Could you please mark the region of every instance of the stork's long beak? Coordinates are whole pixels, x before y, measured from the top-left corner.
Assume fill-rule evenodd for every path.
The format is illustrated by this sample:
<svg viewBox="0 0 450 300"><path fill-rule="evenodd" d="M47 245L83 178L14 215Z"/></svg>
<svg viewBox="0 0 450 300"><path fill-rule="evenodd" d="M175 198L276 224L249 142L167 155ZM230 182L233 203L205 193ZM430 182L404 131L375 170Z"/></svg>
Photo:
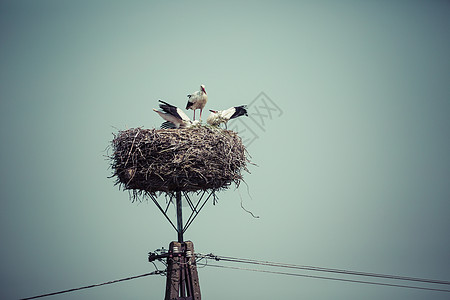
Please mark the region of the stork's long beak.
<svg viewBox="0 0 450 300"><path fill-rule="evenodd" d="M217 111L213 110L208 110L213 113L217 113Z"/></svg>

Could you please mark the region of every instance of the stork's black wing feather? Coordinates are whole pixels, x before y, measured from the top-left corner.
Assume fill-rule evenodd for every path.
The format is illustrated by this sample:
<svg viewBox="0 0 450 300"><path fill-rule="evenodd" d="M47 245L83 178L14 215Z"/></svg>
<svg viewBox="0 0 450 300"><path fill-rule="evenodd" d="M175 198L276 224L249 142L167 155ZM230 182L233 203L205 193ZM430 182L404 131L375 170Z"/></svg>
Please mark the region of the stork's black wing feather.
<svg viewBox="0 0 450 300"><path fill-rule="evenodd" d="M158 101L162 103L161 105L160 103L160 108L165 112L179 119L182 119L180 115L178 113L178 109L177 107L166 102L161 100Z"/></svg>
<svg viewBox="0 0 450 300"><path fill-rule="evenodd" d="M171 122L167 121L163 123L162 122L161 129L174 129L177 127Z"/></svg>
<svg viewBox="0 0 450 300"><path fill-rule="evenodd" d="M235 109L235 113L229 118L232 119L243 115L248 116L247 107L247 105L244 105L240 106L234 107Z"/></svg>

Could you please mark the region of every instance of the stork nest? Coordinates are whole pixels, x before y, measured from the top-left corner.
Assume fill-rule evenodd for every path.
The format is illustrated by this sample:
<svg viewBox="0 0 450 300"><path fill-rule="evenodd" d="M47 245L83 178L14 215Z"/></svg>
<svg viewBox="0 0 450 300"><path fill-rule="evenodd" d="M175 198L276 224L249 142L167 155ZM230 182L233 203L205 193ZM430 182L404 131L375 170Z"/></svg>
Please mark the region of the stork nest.
<svg viewBox="0 0 450 300"><path fill-rule="evenodd" d="M114 135L112 143L113 154L110 156L113 173L112 177L116 177L116 185L125 190L132 190L134 198L140 195L149 193L155 195L159 191L171 195L176 191L195 192L210 190L214 192L223 189L227 189L233 181L238 187L242 178L242 170L248 171L245 163L249 162L246 156L246 149L236 132L207 126L197 126L185 129L147 129L137 128L121 131Z"/></svg>

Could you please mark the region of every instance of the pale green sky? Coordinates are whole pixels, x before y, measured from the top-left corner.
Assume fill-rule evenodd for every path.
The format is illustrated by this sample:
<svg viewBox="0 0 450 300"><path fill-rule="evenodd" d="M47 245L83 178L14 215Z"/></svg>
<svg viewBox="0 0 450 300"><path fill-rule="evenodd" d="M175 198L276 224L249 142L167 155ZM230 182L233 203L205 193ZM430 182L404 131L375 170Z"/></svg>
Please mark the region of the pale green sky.
<svg viewBox="0 0 450 300"><path fill-rule="evenodd" d="M218 2L184 1L0 1L0 160L1 165L0 240L1 299L13 299L121 278L154 270L147 260L147 253L175 241L177 235L152 203L131 204L127 193L114 188L104 151L116 130L139 126L150 128L159 126L162 120L152 111L160 98L183 108L187 95L205 83L209 98L207 109L222 109L251 102L263 91L284 113L266 122L262 130L248 118L243 121L260 137L247 148L256 164L245 177L252 199L248 195L245 186L220 193L218 205L207 205L186 234L199 252L317 266L449 280L450 178L450 84L450 3L446 1L284 1ZM205 268L198 270L203 299L447 299L449 294L218 269ZM54 297L58 299L163 299L166 278L156 276ZM247 207L262 218L254 219L240 208L240 192Z"/></svg>

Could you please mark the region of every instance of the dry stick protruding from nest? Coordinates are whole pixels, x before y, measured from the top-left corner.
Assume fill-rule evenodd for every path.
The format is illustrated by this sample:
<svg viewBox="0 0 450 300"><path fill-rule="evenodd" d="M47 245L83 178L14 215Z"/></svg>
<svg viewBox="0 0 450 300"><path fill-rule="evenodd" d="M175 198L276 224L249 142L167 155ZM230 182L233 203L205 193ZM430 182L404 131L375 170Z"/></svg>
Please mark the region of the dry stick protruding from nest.
<svg viewBox="0 0 450 300"><path fill-rule="evenodd" d="M198 126L185 129L147 129L137 128L121 131L115 136L112 142L113 153L111 157L111 164L117 184L125 190L133 190L133 200L148 193L155 195L156 191L172 195L177 191L191 192L211 190L213 192L223 189L227 189L233 181L238 188L242 177L242 170L248 171L246 165L249 161L246 156L246 149L236 132L207 126Z"/></svg>

